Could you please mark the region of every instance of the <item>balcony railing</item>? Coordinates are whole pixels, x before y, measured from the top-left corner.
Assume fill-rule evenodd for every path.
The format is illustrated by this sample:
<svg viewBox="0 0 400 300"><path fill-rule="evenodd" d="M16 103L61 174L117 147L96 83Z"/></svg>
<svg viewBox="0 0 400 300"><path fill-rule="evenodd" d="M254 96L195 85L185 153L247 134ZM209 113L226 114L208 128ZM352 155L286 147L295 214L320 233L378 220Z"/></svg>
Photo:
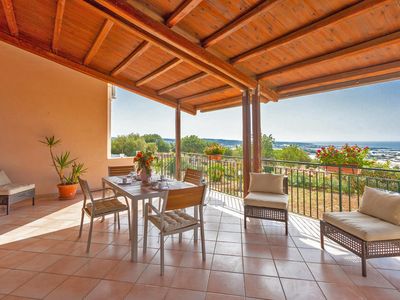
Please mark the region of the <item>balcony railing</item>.
<svg viewBox="0 0 400 300"><path fill-rule="evenodd" d="M400 192L400 169L359 168L349 169L345 167L339 167L333 170L317 163L263 159L262 166L264 172L279 174L284 174L288 176L289 188L289 211L319 219L325 211L351 211L359 207L362 194L365 186L375 187L397 192ZM242 157L225 157L220 160L214 160L206 155L183 153L181 165L183 174L186 168L191 168L202 170L210 189L238 197L243 197ZM160 154L155 170L167 177L173 177L175 173L175 154Z"/></svg>

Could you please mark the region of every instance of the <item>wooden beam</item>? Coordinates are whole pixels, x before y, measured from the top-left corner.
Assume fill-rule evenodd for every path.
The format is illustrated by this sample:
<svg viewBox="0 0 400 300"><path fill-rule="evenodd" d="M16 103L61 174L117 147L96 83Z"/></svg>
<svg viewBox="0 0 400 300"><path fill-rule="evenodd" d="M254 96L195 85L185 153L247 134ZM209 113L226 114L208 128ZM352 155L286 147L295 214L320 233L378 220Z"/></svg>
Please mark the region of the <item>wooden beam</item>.
<svg viewBox="0 0 400 300"><path fill-rule="evenodd" d="M242 102L242 96L240 95L241 96L236 96L216 101L210 102L205 103L194 106L196 110L200 110L202 112L220 109L227 107L229 107L232 105L240 105Z"/></svg>
<svg viewBox="0 0 400 300"><path fill-rule="evenodd" d="M65 0L58 0L57 2L57 6L55 20L53 33L52 44L52 52L57 53L59 46L59 40L61 33L62 23L65 7Z"/></svg>
<svg viewBox="0 0 400 300"><path fill-rule="evenodd" d="M161 66L149 74L145 76L137 81L136 80L136 85L139 86L140 86L160 76L169 70L178 65L183 62L182 61L182 60L178 58L175 58L173 59L167 63Z"/></svg>
<svg viewBox="0 0 400 300"><path fill-rule="evenodd" d="M374 39L351 46L343 49L319 56L308 59L279 68L274 70L265 72L258 75L257 76L258 79L264 79L271 76L282 75L283 73L295 70L317 64L328 60L332 60L336 59L349 57L372 49L378 47L382 48L390 45L394 43L398 43L400 40L400 31L396 31L396 32L379 37Z"/></svg>
<svg viewBox="0 0 400 300"><path fill-rule="evenodd" d="M175 177L177 180L181 180L181 107L179 103L178 104L176 108L175 119L175 153L176 157L175 160Z"/></svg>
<svg viewBox="0 0 400 300"><path fill-rule="evenodd" d="M90 63L94 57L97 53L101 46L111 29L114 24L114 22L107 18L97 36L95 41L91 47L85 58L83 64L86 65L90 64Z"/></svg>
<svg viewBox="0 0 400 300"><path fill-rule="evenodd" d="M285 93L281 94L282 99L303 96L318 93L331 91L359 86L367 85L372 84L400 79L400 72L395 72L393 73L385 74L369 77L342 82L325 85L297 91Z"/></svg>
<svg viewBox="0 0 400 300"><path fill-rule="evenodd" d="M250 22L255 18L278 2L280 0L265 0L267 1L262 1L257 4L249 10L239 16L230 22L225 26L215 32L203 40L202 43L203 47L207 48L215 44L229 35L240 29Z"/></svg>
<svg viewBox="0 0 400 300"><path fill-rule="evenodd" d="M242 97L242 115L243 145L242 143L243 149L243 185L244 187L243 194L244 198L247 195L249 187L251 167L251 125L250 102L250 94L249 90L244 90Z"/></svg>
<svg viewBox="0 0 400 300"><path fill-rule="evenodd" d="M203 71L192 76L180 81L170 85L166 87L159 90L158 91L157 93L160 95L170 92L181 87L189 84L206 77L209 75Z"/></svg>
<svg viewBox="0 0 400 300"><path fill-rule="evenodd" d="M143 41L139 46L132 51L121 63L112 70L111 75L112 76L116 76L125 70L132 62L140 57L151 45L148 41Z"/></svg>
<svg viewBox="0 0 400 300"><path fill-rule="evenodd" d="M400 59L392 62L371 66L348 71L329 75L311 79L282 86L277 89L279 93L287 93L292 92L298 90L303 90L316 87L330 84L358 79L390 73L399 72L400 70Z"/></svg>
<svg viewBox="0 0 400 300"><path fill-rule="evenodd" d="M15 13L13 5L12 0L1 0L5 16L9 31L12 36L18 37L19 34L18 25L17 25Z"/></svg>
<svg viewBox="0 0 400 300"><path fill-rule="evenodd" d="M185 103L190 101L194 99L197 99L202 97L207 96L220 92L224 91L228 89L231 89L232 87L228 85L224 85L213 89L208 90L198 93L178 99L179 101L179 103Z"/></svg>
<svg viewBox="0 0 400 300"><path fill-rule="evenodd" d="M261 133L261 114L260 99L261 95L258 87L257 87L254 92L252 96L252 125L253 147L253 163L252 168L253 172L257 173L261 172L262 155L261 138L262 140Z"/></svg>
<svg viewBox="0 0 400 300"><path fill-rule="evenodd" d="M179 22L186 16L203 1L201 0L184 0L178 7L168 18L166 22L165 22L168 27L170 27L174 26Z"/></svg>
<svg viewBox="0 0 400 300"><path fill-rule="evenodd" d="M256 56L260 55L266 51L272 50L276 48L287 44L301 38L310 33L328 26L330 26L347 19L353 17L377 6L388 0L366 0L347 8L341 10L329 16L299 29L290 33L284 35L276 39L267 42L261 45L242 53L230 59L231 64L236 64L247 60Z"/></svg>
<svg viewBox="0 0 400 300"><path fill-rule="evenodd" d="M145 87L138 87L129 80L119 79L93 69L87 66L75 62L72 57L61 56L39 46L23 40L19 39L0 31L0 40L9 44L45 58L67 67L108 83L111 83L147 98L169 106L175 108L177 107L177 100L166 96L161 97L154 91ZM185 105L180 108L186 112L195 115L196 111L193 106Z"/></svg>

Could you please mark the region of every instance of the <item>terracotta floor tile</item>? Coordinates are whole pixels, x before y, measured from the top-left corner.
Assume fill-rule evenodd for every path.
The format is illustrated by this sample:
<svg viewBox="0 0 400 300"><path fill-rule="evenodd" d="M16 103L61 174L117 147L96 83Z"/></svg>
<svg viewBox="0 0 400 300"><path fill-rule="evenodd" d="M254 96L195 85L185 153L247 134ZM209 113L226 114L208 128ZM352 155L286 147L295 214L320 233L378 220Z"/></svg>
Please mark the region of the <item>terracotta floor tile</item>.
<svg viewBox="0 0 400 300"><path fill-rule="evenodd" d="M7 255L0 260L0 267L3 268L15 268L20 265L24 264L24 263L29 261L39 254L38 253L30 252L16 251Z"/></svg>
<svg viewBox="0 0 400 300"><path fill-rule="evenodd" d="M386 269L396 270L400 271L400 257L389 257L385 258L380 258L370 259L368 260L369 264L375 268Z"/></svg>
<svg viewBox="0 0 400 300"><path fill-rule="evenodd" d="M328 300L366 300L366 298L356 286L352 285L347 285L335 283L318 282L319 285L324 294L327 299Z"/></svg>
<svg viewBox="0 0 400 300"><path fill-rule="evenodd" d="M236 232L221 232L221 230L218 234L217 241L224 242L241 243L241 234Z"/></svg>
<svg viewBox="0 0 400 300"><path fill-rule="evenodd" d="M336 264L336 262L329 254L329 253L323 250L316 249L312 249L301 248L297 249L299 250L304 260L304 261L308 262L317 263L321 263Z"/></svg>
<svg viewBox="0 0 400 300"><path fill-rule="evenodd" d="M340 283L346 285L353 285L352 281L350 279L340 266L336 265L322 264L312 263L308 263L308 266L316 280L319 281L334 283Z"/></svg>
<svg viewBox="0 0 400 300"><path fill-rule="evenodd" d="M42 271L44 270L62 258L64 256L45 253L39 253L39 254L33 257L33 258L18 266L17 269L27 270L34 271Z"/></svg>
<svg viewBox="0 0 400 300"><path fill-rule="evenodd" d="M275 277L271 277L254 275L250 275L246 274L245 277L245 282L246 296L250 297L268 299L286 299L280 283L279 279Z"/></svg>
<svg viewBox="0 0 400 300"><path fill-rule="evenodd" d="M215 241L217 240L218 232L219 231L205 230L205 240L210 241Z"/></svg>
<svg viewBox="0 0 400 300"><path fill-rule="evenodd" d="M32 298L22 297L11 295L6 295L8 296L4 296L4 297L0 299L5 300L32 300Z"/></svg>
<svg viewBox="0 0 400 300"><path fill-rule="evenodd" d="M172 283L171 287L177 288L194 290L201 291L206 291L209 278L210 274L209 270L198 269L184 268L178 268Z"/></svg>
<svg viewBox="0 0 400 300"><path fill-rule="evenodd" d="M170 288L165 299L168 300L204 300L206 296L205 292L189 290L182 289L178 289Z"/></svg>
<svg viewBox="0 0 400 300"><path fill-rule="evenodd" d="M202 256L202 254L198 252L187 252L183 255L180 266L183 267L195 268L206 269L210 269L212 264L213 256L212 254L206 254L206 259L207 260L203 261Z"/></svg>
<svg viewBox="0 0 400 300"><path fill-rule="evenodd" d="M201 243L199 242L195 243L192 238L186 249L187 253L188 251L193 252L202 252ZM205 245L206 253L213 254L215 249L216 243L215 241L210 241L206 240L205 243Z"/></svg>
<svg viewBox="0 0 400 300"><path fill-rule="evenodd" d="M240 296L228 295L224 294L212 293L207 293L206 296L206 300L244 300L244 297Z"/></svg>
<svg viewBox="0 0 400 300"><path fill-rule="evenodd" d="M281 277L297 279L313 280L314 279L306 264L304 262L288 261L275 260L275 264L279 275Z"/></svg>
<svg viewBox="0 0 400 300"><path fill-rule="evenodd" d="M244 268L244 272L250 274L260 275L271 276L278 276L275 266L274 261L270 259L265 259L249 257L243 257Z"/></svg>
<svg viewBox="0 0 400 300"><path fill-rule="evenodd" d="M221 217L221 224L241 224L241 218L235 216L231 216L223 215Z"/></svg>
<svg viewBox="0 0 400 300"><path fill-rule="evenodd" d="M268 245L272 246L287 247L295 247L295 245L290 236L289 236L269 235L271 236L267 236L267 239Z"/></svg>
<svg viewBox="0 0 400 300"><path fill-rule="evenodd" d="M129 283L105 280L101 280L98 284L84 299L91 300L89 299L96 300L103 300L101 299L107 300L111 299L115 300L120 299L125 299L125 297L131 289L133 285Z"/></svg>
<svg viewBox="0 0 400 300"><path fill-rule="evenodd" d="M390 288L394 288L394 286L387 280L377 271L373 268L367 267L367 277L363 277L361 271L361 266L343 266L341 267L344 271L357 286L366 286L375 287Z"/></svg>
<svg viewBox="0 0 400 300"><path fill-rule="evenodd" d="M76 277L70 277L48 295L45 299L48 300L61 300L82 299L99 283L99 279L88 278Z"/></svg>
<svg viewBox="0 0 400 300"><path fill-rule="evenodd" d="M130 248L131 247L119 245L121 246L112 245L108 245L101 251L96 255L96 258L107 259L115 260L119 260L126 256L130 250Z"/></svg>
<svg viewBox="0 0 400 300"><path fill-rule="evenodd" d="M270 248L272 255L273 259L284 260L299 261L303 261L303 258L297 248L271 246Z"/></svg>
<svg viewBox="0 0 400 300"><path fill-rule="evenodd" d="M215 254L232 255L236 255L241 256L242 254L242 245L238 243L221 242L217 242L215 248Z"/></svg>
<svg viewBox="0 0 400 300"><path fill-rule="evenodd" d="M221 223L219 227L219 231L222 232L239 232L239 234L242 230L242 228L240 224L235 224Z"/></svg>
<svg viewBox="0 0 400 300"><path fill-rule="evenodd" d="M164 263L165 265L174 266L180 266L182 258L184 254L184 252L183 251L169 250L165 250L164 255ZM160 262L160 252L157 252L153 259L152 258L151 264L159 264Z"/></svg>
<svg viewBox="0 0 400 300"><path fill-rule="evenodd" d="M39 240L34 242L22 248L21 250L25 251L38 252L43 252L54 246L59 242L55 240L51 240L41 239Z"/></svg>
<svg viewBox="0 0 400 300"><path fill-rule="evenodd" d="M109 271L114 267L117 265L118 261L112 260L107 260L94 258L80 268L74 275L79 276L89 277L96 278L104 278Z"/></svg>
<svg viewBox="0 0 400 300"><path fill-rule="evenodd" d="M215 254L213 260L212 266L211 268L212 270L230 272L243 273L243 268L242 257L240 256L235 256L221 255Z"/></svg>
<svg viewBox="0 0 400 300"><path fill-rule="evenodd" d="M83 257L66 256L62 256L62 258L51 265L46 269L45 268L45 272L52 273L68 275L72 275L73 274L77 271L84 265L89 262L89 258Z"/></svg>
<svg viewBox="0 0 400 300"><path fill-rule="evenodd" d="M272 258L272 254L270 250L266 245L254 244L243 244L243 256L251 257L264 258Z"/></svg>
<svg viewBox="0 0 400 300"><path fill-rule="evenodd" d="M36 273L34 272L19 270L8 270L4 273L2 269L2 273L0 276L0 293L3 294L8 294L31 279L32 277L36 275Z"/></svg>
<svg viewBox="0 0 400 300"><path fill-rule="evenodd" d="M286 297L288 300L292 299L297 300L321 300L325 298L321 290L318 285L315 281L309 281L293 279L286 279L282 278L281 281Z"/></svg>
<svg viewBox="0 0 400 300"><path fill-rule="evenodd" d="M244 296L244 281L243 274L214 271L211 272L209 279L207 291L210 292L226 294Z"/></svg>
<svg viewBox="0 0 400 300"><path fill-rule="evenodd" d="M136 263L129 261L121 261L109 272L105 278L105 279L121 281L133 283L135 283L139 277L148 265L146 264L140 263Z"/></svg>
<svg viewBox="0 0 400 300"><path fill-rule="evenodd" d="M165 266L164 273L163 277L160 274L160 266L158 265L149 265L144 271L139 278L137 282L137 283L141 284L145 284L161 286L165 286L169 287L171 285L177 269L176 267L169 266Z"/></svg>
<svg viewBox="0 0 400 300"><path fill-rule="evenodd" d="M265 234L249 233L246 232L242 233L242 242L248 244L246 243L253 244L261 244L268 245L268 242L267 237Z"/></svg>
<svg viewBox="0 0 400 300"><path fill-rule="evenodd" d="M135 285L134 285L130 292L126 295L125 300L164 300L168 291L168 288L164 287L147 285L137 284Z"/></svg>
<svg viewBox="0 0 400 300"><path fill-rule="evenodd" d="M396 270L390 270L378 269L378 273L379 272L394 286L398 289L400 290L400 271Z"/></svg>
<svg viewBox="0 0 400 300"><path fill-rule="evenodd" d="M400 291L393 289L376 288L372 287L364 287L360 289L361 293L362 293L366 296L368 300L382 300L380 299L389 300L396 300L400 299Z"/></svg>
<svg viewBox="0 0 400 300"><path fill-rule="evenodd" d="M13 295L25 297L39 298L43 298L47 295L64 281L65 281L67 277L63 275L54 274L40 273L18 288L12 292Z"/></svg>

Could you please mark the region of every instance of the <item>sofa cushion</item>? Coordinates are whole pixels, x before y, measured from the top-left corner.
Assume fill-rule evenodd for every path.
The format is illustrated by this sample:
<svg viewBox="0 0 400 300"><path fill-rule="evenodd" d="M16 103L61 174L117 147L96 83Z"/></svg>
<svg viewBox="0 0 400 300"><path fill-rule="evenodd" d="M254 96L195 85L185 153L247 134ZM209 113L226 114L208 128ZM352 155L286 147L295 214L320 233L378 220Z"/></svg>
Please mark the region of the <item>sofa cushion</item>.
<svg viewBox="0 0 400 300"><path fill-rule="evenodd" d="M288 195L284 194L265 193L257 192L250 192L244 199L244 204L247 205L261 207L272 208L283 209L287 209L288 203Z"/></svg>
<svg viewBox="0 0 400 300"><path fill-rule="evenodd" d="M1 185L0 188L0 195L12 195L29 190L30 190L35 188L35 184L20 184L8 183L10 184Z"/></svg>
<svg viewBox="0 0 400 300"><path fill-rule="evenodd" d="M250 173L250 177L249 192L261 192L279 194L284 194L283 187L283 182L284 176L282 175L278 175L266 173Z"/></svg>
<svg viewBox="0 0 400 300"><path fill-rule="evenodd" d="M400 194L379 189L368 187L366 185L359 210L360 212L383 220L392 223L396 225L400 225Z"/></svg>
<svg viewBox="0 0 400 300"><path fill-rule="evenodd" d="M359 212L355 211L353 212L328 212L323 214L323 220L363 240L368 241L391 240L396 239L400 239L400 227L391 223L382 220Z"/></svg>
<svg viewBox="0 0 400 300"><path fill-rule="evenodd" d="M0 185L3 185L11 183L10 179L8 177L4 171L2 170L0 170Z"/></svg>

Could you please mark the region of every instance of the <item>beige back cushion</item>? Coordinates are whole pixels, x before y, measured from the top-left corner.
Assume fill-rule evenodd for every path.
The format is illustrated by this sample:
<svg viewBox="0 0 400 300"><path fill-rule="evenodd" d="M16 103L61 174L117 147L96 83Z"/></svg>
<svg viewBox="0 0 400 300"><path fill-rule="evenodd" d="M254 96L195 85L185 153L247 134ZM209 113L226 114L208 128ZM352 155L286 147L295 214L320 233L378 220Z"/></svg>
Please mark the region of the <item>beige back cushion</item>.
<svg viewBox="0 0 400 300"><path fill-rule="evenodd" d="M249 192L261 192L279 194L284 194L283 187L283 180L284 176L282 175L278 175L266 173L267 174L259 173L250 173L250 181Z"/></svg>
<svg viewBox="0 0 400 300"><path fill-rule="evenodd" d="M10 179L8 177L4 171L2 170L0 170L0 185L3 185L11 183Z"/></svg>
<svg viewBox="0 0 400 300"><path fill-rule="evenodd" d="M366 186L364 192L359 210L359 212L378 218L396 225L400 225L400 194L383 190L372 188Z"/></svg>

